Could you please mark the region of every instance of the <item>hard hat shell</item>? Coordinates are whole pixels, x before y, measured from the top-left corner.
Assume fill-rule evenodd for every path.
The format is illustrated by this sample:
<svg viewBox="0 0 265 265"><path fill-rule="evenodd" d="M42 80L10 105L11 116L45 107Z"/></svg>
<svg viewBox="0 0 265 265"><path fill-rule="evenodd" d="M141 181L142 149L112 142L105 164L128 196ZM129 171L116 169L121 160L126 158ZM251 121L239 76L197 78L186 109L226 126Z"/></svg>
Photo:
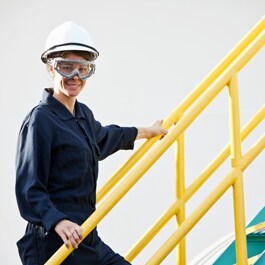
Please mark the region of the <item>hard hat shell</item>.
<svg viewBox="0 0 265 265"><path fill-rule="evenodd" d="M48 58L52 53L62 51L86 51L91 54L92 59L90 60L94 60L98 57L99 53L95 48L91 38L88 32L83 28L75 23L71 21L67 21L57 27L51 31L47 38L45 46L45 50L41 56L41 60L46 64Z"/></svg>

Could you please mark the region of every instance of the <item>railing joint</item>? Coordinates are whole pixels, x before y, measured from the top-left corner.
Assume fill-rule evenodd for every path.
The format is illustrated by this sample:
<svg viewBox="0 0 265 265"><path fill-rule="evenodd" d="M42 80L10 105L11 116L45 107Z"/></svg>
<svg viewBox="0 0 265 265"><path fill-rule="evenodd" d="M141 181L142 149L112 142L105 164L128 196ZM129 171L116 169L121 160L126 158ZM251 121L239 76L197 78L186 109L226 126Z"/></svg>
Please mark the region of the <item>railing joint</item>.
<svg viewBox="0 0 265 265"><path fill-rule="evenodd" d="M231 167L233 168L240 173L243 173L244 169L244 164L242 158L240 162L238 161L233 160L235 159L231 159Z"/></svg>

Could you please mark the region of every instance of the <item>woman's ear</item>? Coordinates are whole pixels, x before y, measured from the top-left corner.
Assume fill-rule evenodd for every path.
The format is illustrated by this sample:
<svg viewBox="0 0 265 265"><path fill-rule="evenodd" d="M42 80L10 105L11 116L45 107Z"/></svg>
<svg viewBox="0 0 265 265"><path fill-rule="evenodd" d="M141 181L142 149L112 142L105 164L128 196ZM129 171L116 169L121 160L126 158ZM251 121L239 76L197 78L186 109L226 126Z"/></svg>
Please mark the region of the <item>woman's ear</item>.
<svg viewBox="0 0 265 265"><path fill-rule="evenodd" d="M48 65L48 70L53 78L55 77L55 71L52 65Z"/></svg>

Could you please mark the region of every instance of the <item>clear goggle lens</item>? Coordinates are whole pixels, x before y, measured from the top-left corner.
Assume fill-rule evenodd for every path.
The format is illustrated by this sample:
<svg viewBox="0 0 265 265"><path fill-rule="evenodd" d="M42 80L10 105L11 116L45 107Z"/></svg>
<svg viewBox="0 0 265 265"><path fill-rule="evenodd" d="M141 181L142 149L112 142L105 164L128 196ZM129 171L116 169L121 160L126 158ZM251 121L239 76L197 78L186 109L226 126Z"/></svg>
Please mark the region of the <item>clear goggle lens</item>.
<svg viewBox="0 0 265 265"><path fill-rule="evenodd" d="M92 62L85 60L73 60L62 58L54 58L51 63L56 71L64 77L68 79L69 79L73 78L77 74L79 78L83 80L89 78L95 71L95 64Z"/></svg>

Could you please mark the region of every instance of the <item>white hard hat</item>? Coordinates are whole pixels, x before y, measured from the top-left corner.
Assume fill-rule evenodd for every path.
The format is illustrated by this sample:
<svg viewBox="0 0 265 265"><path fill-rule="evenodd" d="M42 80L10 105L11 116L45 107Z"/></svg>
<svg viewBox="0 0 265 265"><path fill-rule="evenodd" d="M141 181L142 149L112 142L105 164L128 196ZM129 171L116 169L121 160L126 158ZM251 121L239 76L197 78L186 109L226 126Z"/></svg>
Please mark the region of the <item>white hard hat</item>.
<svg viewBox="0 0 265 265"><path fill-rule="evenodd" d="M51 31L47 38L45 46L45 50L41 57L42 61L47 64L47 59L49 55L55 52L64 51L85 51L89 52L92 57L92 60L94 60L98 57L99 53L94 47L93 43L89 34L86 30L75 23L71 21L69 21L60 25Z"/></svg>

